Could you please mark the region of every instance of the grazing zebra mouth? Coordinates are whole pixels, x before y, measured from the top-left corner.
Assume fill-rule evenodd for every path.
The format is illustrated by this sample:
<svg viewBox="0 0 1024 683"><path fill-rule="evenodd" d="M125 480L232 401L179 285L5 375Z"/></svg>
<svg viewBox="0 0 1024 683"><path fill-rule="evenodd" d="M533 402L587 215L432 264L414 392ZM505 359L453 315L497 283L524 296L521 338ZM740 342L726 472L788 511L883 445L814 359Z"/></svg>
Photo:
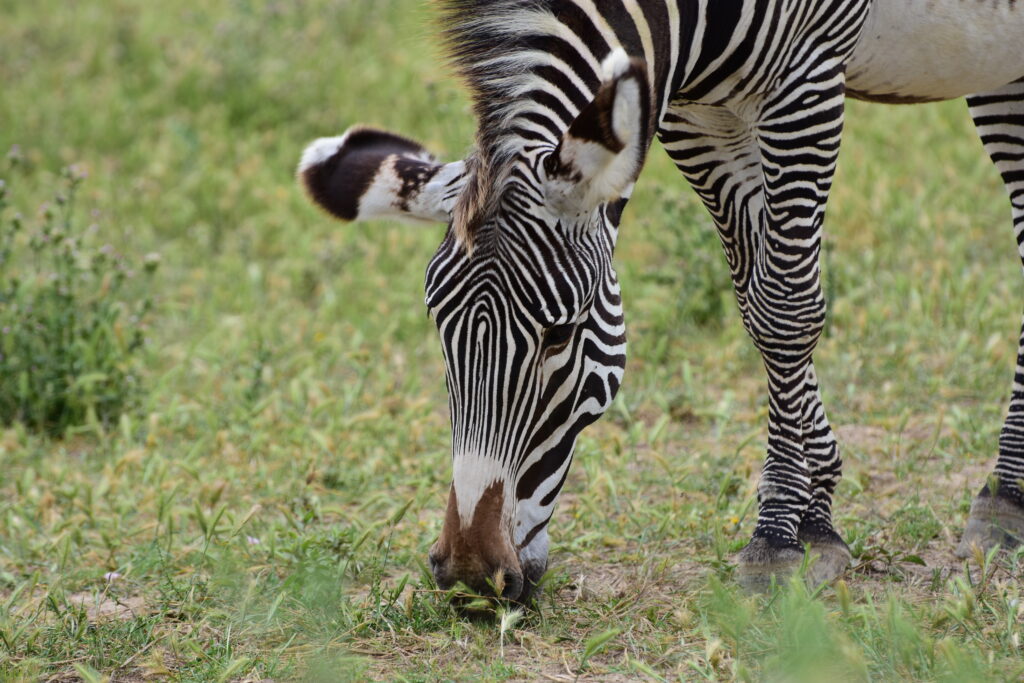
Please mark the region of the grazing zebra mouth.
<svg viewBox="0 0 1024 683"><path fill-rule="evenodd" d="M503 519L505 499L504 486L501 482L495 482L485 489L469 520L465 520L459 515L457 494L454 485L451 489L444 525L441 535L428 554L428 561L438 587L444 590L450 589L460 582L479 595L500 597L512 600L519 600L523 594L524 576L518 557Z"/></svg>

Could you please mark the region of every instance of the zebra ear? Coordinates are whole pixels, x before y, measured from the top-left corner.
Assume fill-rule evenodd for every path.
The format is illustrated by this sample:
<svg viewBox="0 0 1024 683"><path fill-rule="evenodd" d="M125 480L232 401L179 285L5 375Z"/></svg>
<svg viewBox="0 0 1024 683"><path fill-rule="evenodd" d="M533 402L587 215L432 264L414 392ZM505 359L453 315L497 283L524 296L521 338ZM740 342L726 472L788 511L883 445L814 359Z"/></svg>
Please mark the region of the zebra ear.
<svg viewBox="0 0 1024 683"><path fill-rule="evenodd" d="M616 49L602 63L603 81L592 101L586 105L564 134L556 150L545 160L546 180L545 194L549 205L558 215L569 215L588 213L601 204L625 196L641 170L649 137L650 117L650 93L645 62L639 59L630 59L622 49Z"/></svg>
<svg viewBox="0 0 1024 683"><path fill-rule="evenodd" d="M319 139L308 145L303 154L297 170L299 180L313 202L334 216L344 221L378 218L400 218L431 222L447 222L458 190L462 183L463 165L462 161L443 165L418 143L388 132L362 127L356 127L337 137Z"/></svg>

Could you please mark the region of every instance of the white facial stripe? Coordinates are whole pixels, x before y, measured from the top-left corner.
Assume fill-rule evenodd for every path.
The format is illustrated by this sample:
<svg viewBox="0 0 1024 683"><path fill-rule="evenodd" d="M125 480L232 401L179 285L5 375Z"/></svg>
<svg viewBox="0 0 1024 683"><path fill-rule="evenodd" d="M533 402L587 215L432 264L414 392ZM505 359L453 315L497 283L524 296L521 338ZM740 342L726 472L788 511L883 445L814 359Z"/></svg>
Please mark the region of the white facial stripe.
<svg viewBox="0 0 1024 683"><path fill-rule="evenodd" d="M500 483L507 488L505 481L507 477L498 459L484 455L463 453L453 456L453 479L456 492L460 522L464 528L469 528L472 524L474 513L485 491L495 483ZM515 497L506 491L502 513L503 520L511 520Z"/></svg>
<svg viewBox="0 0 1024 683"><path fill-rule="evenodd" d="M548 529L545 527L538 531L528 545L520 548L521 538L516 539L515 543L519 551L519 557L520 561L523 565L532 564L546 565L549 549L549 542ZM526 534L529 530L522 532Z"/></svg>

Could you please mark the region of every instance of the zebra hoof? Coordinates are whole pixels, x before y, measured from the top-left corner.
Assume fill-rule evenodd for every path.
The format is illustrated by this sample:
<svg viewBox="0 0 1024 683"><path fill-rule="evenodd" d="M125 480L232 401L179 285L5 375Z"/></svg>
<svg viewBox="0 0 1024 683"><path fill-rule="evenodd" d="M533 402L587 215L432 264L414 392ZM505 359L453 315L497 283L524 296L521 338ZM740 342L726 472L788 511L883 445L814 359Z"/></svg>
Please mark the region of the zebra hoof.
<svg viewBox="0 0 1024 683"><path fill-rule="evenodd" d="M799 529L798 537L799 542L809 547L810 553L808 566L804 576L806 585L812 589L839 578L852 563L852 555L844 539L830 526L813 525Z"/></svg>
<svg viewBox="0 0 1024 683"><path fill-rule="evenodd" d="M831 582L843 575L852 563L852 555L846 543L840 539L838 542L810 543L810 561L804 577L805 581L809 588L813 589L823 584Z"/></svg>
<svg viewBox="0 0 1024 683"><path fill-rule="evenodd" d="M955 553L958 558L972 557L975 546L985 553L998 544L1004 549L1013 549L1024 543L1024 510L1006 499L993 496L978 496L973 501L964 533Z"/></svg>
<svg viewBox="0 0 1024 683"><path fill-rule="evenodd" d="M737 563L736 580L743 590L748 593L761 593L768 592L773 584L784 585L789 578L798 571L804 561L804 553L802 549L789 546L773 547L765 538L755 537L736 556Z"/></svg>

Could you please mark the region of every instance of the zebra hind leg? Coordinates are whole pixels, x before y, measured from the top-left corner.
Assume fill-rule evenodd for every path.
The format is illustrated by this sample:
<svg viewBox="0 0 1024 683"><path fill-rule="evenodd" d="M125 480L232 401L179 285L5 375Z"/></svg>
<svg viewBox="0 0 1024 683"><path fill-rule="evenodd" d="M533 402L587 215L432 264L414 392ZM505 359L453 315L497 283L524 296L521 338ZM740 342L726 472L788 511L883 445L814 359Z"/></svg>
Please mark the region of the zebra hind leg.
<svg viewBox="0 0 1024 683"><path fill-rule="evenodd" d="M1013 388L1008 412L999 439L999 453L994 473L973 502L964 533L956 552L959 557L971 557L976 547L986 552L997 544L1008 549L1024 544L1024 325L1022 325ZM1024 79L991 92L968 97L970 112L986 150L1001 174L1011 199L1014 228L1019 254L1024 262Z"/></svg>

